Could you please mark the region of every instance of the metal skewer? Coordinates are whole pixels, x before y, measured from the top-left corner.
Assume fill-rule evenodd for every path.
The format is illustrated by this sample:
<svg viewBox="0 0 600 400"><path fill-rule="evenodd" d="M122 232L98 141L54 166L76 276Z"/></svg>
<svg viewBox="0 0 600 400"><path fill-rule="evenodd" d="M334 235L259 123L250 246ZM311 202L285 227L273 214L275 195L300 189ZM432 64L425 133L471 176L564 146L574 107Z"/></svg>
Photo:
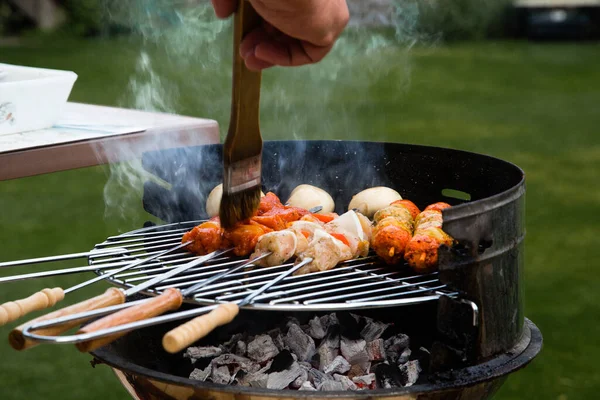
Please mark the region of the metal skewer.
<svg viewBox="0 0 600 400"><path fill-rule="evenodd" d="M132 322L106 328L90 332L85 332L67 336L54 336L37 333L31 331L48 330L58 325L65 323L65 319L59 320L46 321L30 324L23 329L23 335L29 340L37 342L57 344L74 344L88 342L103 338L112 337L118 334L122 335L133 330L155 325L198 316L201 316L184 324L167 333L163 341L163 345L167 351L176 352L179 347L184 348L188 342L192 343L201 338L217 327L229 322L237 315L239 308L252 303L255 298L308 263L312 262L312 258L308 258L293 266L246 297L238 302L207 306ZM68 319L73 319L77 315L73 315ZM88 318L89 314L82 317Z"/></svg>
<svg viewBox="0 0 600 400"><path fill-rule="evenodd" d="M20 260L5 262L0 262L0 268L25 265L68 260L88 257L92 256L113 255L129 251L124 248L108 248L106 249L95 249L87 252L75 253L60 255Z"/></svg>
<svg viewBox="0 0 600 400"><path fill-rule="evenodd" d="M130 263L121 268L106 273L66 289L58 287L52 289L48 288L42 290L24 299L8 302L0 305L0 326L20 318L34 311L40 310L54 306L58 302L64 299L65 295L74 291L110 277L124 271L138 266L180 249L190 244L190 242L183 243L164 251L146 258Z"/></svg>

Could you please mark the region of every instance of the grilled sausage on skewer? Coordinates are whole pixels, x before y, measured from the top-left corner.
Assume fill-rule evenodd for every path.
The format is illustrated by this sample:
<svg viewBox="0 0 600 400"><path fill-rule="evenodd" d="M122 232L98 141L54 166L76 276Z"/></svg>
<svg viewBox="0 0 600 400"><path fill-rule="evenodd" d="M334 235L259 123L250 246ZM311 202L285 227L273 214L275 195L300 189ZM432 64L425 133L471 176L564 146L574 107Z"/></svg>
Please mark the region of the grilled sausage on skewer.
<svg viewBox="0 0 600 400"><path fill-rule="evenodd" d="M417 216L415 223L415 234L406 247L405 254L405 259L414 270L421 273L425 273L430 272L436 269L438 262L438 250L441 245L451 246L455 240L442 230L443 217L442 210L451 206L446 203L436 203L429 206Z"/></svg>
<svg viewBox="0 0 600 400"><path fill-rule="evenodd" d="M374 219L375 225L372 236L371 245L377 254L388 264L395 264L402 260L406 246L412 238L414 223L413 214L415 209L419 211L415 204L407 200L402 200L393 202L390 206L380 210L375 214Z"/></svg>

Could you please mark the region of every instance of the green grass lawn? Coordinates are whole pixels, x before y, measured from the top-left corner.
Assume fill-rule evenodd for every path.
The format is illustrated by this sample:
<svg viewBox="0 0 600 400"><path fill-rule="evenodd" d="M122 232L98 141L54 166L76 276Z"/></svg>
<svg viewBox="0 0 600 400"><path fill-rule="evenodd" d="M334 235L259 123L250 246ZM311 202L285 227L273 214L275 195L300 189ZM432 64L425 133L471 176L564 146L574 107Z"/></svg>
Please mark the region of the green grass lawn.
<svg viewBox="0 0 600 400"><path fill-rule="evenodd" d="M413 49L409 52L349 38L321 65L308 68L267 71L264 78L262 125L265 138L327 138L381 140L451 147L490 154L519 164L527 173L527 224L525 284L526 314L544 333L544 351L529 367L509 378L497 399L593 399L600 388L599 350L600 274L596 269L600 255L600 130L600 44L483 43ZM167 53L155 47L149 49L150 67L140 57L140 44L126 40L90 41L28 39L20 47L0 47L0 62L75 70L80 75L71 96L72 101L151 108L217 119L225 127L227 122L229 94L228 62L220 63L230 50L221 42L186 53L171 47ZM110 234L138 227L147 216L138 207L125 219L118 219L104 209L103 190L108 177L105 166L0 182L0 261L87 250ZM88 355L79 354L74 348L47 346L16 354L3 340L0 344L0 399L124 399L128 397L106 366L90 367ZM0 285L0 301L6 301L48 285L67 287L81 280L79 276ZM24 267L1 271L0 275L51 268L82 265L82 260L53 265ZM102 288L75 293L69 301L81 300ZM0 334L5 336L14 325L0 328Z"/></svg>

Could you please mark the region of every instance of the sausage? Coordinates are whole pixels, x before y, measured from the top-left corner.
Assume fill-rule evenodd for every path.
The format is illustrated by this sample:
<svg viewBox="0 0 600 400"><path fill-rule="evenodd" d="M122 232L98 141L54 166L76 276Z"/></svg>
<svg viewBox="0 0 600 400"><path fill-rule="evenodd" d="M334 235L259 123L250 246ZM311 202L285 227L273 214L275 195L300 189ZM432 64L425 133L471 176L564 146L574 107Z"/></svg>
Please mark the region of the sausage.
<svg viewBox="0 0 600 400"><path fill-rule="evenodd" d="M446 203L436 203L429 206L415 218L415 229L413 237L406 246L404 257L409 266L417 272L422 273L432 272L437 268L438 262L438 250L441 245L445 245L450 246L454 243L454 239L442 230L442 225L443 221L442 210L451 206Z"/></svg>
<svg viewBox="0 0 600 400"><path fill-rule="evenodd" d="M411 210L418 210L417 206L408 200L394 201L390 206L376 212L374 218L375 225L372 232L371 246L379 257L380 257L388 264L395 264L399 262L403 259L405 249L412 237L414 225L414 220Z"/></svg>

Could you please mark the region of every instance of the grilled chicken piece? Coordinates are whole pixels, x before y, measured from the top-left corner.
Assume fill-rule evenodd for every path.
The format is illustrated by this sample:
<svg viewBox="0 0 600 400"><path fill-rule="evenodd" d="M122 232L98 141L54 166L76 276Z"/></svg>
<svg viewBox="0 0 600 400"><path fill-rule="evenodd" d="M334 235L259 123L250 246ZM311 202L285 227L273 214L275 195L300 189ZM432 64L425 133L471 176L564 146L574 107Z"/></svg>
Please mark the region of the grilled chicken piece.
<svg viewBox="0 0 600 400"><path fill-rule="evenodd" d="M275 208L275 207L263 214L252 217L252 220L269 227L274 230L281 230L286 229L288 223L300 220L305 215L309 214L309 211L295 207Z"/></svg>
<svg viewBox="0 0 600 400"><path fill-rule="evenodd" d="M233 227L232 229L224 230L223 236L227 240L234 246L234 254L238 256L245 256L250 254L254 249L258 241L261 236L272 231L272 229L260 224L250 221L250 224L239 224Z"/></svg>
<svg viewBox="0 0 600 400"><path fill-rule="evenodd" d="M405 249L412 237L413 233L414 221L411 210L418 209L415 204L407 200L393 202L390 206L380 210L375 214L375 220L376 224L373 229L373 233L371 241L371 246L379 256L388 264L395 264L399 262L403 259Z"/></svg>
<svg viewBox="0 0 600 400"><path fill-rule="evenodd" d="M229 247L229 243L223 236L223 231L218 220L218 219L205 222L195 227L190 231L186 232L183 236L182 243L192 240L194 242L186 247L191 252L202 255L208 254L217 250Z"/></svg>
<svg viewBox="0 0 600 400"><path fill-rule="evenodd" d="M411 214L412 218L415 219L419 215L421 211L419 209L412 201L402 199L404 200L398 200L391 203L391 205L401 205L405 207ZM440 203L435 203L438 204Z"/></svg>
<svg viewBox="0 0 600 400"><path fill-rule="evenodd" d="M300 275L307 274L312 272L329 270L333 268L342 260L343 256L342 251L344 244L340 242L332 236L323 230L318 228L315 232L312 240L306 250L297 257L297 263L309 257L314 260L296 271L294 275ZM345 256L351 257L349 248L347 248Z"/></svg>
<svg viewBox="0 0 600 400"><path fill-rule="evenodd" d="M281 202L279 198L272 192L268 192L265 196L261 198L258 209L257 214L262 215L268 212L274 208L283 208L285 207Z"/></svg>
<svg viewBox="0 0 600 400"><path fill-rule="evenodd" d="M407 245L404 258L411 267L416 271L421 273L425 273L434 271L438 264L438 250L441 245L452 246L455 240L442 230L443 219L441 210L451 207L446 203L436 203L429 206L416 217L416 229L413 237Z"/></svg>
<svg viewBox="0 0 600 400"><path fill-rule="evenodd" d="M256 245L254 253L249 257L253 259L270 252L271 254L262 259L258 260L255 264L261 266L268 266L279 265L284 263L295 255L298 242L296 233L290 230L283 230L281 231L269 232L260 237Z"/></svg>

